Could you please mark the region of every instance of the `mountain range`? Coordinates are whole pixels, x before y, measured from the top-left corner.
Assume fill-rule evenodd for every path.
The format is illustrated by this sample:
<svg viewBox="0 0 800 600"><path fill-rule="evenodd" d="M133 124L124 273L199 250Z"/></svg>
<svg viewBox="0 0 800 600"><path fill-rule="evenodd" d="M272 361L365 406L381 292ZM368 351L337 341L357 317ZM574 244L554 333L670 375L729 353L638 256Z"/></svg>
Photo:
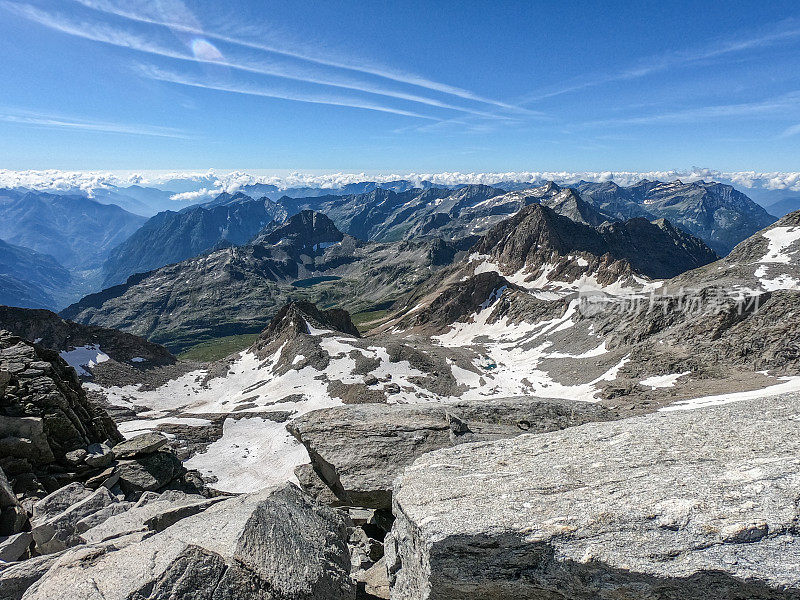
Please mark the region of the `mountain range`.
<svg viewBox="0 0 800 600"><path fill-rule="evenodd" d="M64 293L72 286L71 274L51 256L26 248L12 245L0 240L0 304L19 306L29 308L40 308L58 306L69 298Z"/></svg>
<svg viewBox="0 0 800 600"><path fill-rule="evenodd" d="M240 333L260 331L278 308L289 299L307 299L329 305L335 304L357 311L390 303L403 292L423 280L431 270L453 257L457 249L440 240L399 242L390 244L363 241L341 233L326 215L303 210L280 225L269 226L250 244L219 249L139 275L131 276L126 283L86 297L62 311L63 316L79 323L96 324L132 332L164 344L174 352L205 339Z"/></svg>
<svg viewBox="0 0 800 600"><path fill-rule="evenodd" d="M198 228L215 247L85 297L61 313L0 306L0 427L5 427L0 458L0 554L14 561L0 570L0 592L29 600L69 597L192 597L197 588L255 599L265 589L287 598L439 598L552 597L789 598L798 588L795 563L797 408L800 373L797 312L800 305L800 212L792 213L744 238L722 259L705 241L652 211L672 210L701 227L706 211L728 224L718 203L742 201L714 188L673 196L655 186L641 203L618 190L593 195L551 185L529 190L371 190L361 195L319 199L349 232L328 214L278 200L288 218L269 221L241 245L234 245L218 230ZM243 331L251 334L233 353L208 361L176 360L157 340L176 350ZM204 222L210 211L240 211L254 200L226 195L174 222ZM403 212L399 196L424 215L419 221ZM404 240L422 222L431 228Z"/></svg>
<svg viewBox="0 0 800 600"><path fill-rule="evenodd" d="M563 188L551 182L537 187L508 182L506 188L481 185L437 186L424 181L420 188L405 180L386 183L365 182L331 190L298 188L284 191L264 184L243 187L241 192L220 194L213 200L174 211L162 211L145 220L116 206L81 197L15 190L4 191L0 200L0 215L6 228L0 227L0 239L55 257L70 273L70 281L55 294L42 296L41 291L23 290L19 281L6 284L8 302L58 309L88 293L125 283L129 277L176 263L217 248L245 245L269 223L279 223L305 209L327 214L341 232L363 241L386 242L440 238L466 247L498 223L530 204L542 204L573 220L593 227L639 217L652 221L666 219L675 226L705 241L718 254L724 256L734 245L775 219L743 194L729 186L703 182L688 183L643 181L628 188L609 183L580 182L575 188ZM139 186L95 190L96 199L108 202L122 192L146 204L145 214L166 201L163 191ZM34 270L27 283L44 290L50 283L38 280Z"/></svg>
<svg viewBox="0 0 800 600"><path fill-rule="evenodd" d="M282 221L287 217L284 209L266 198L255 200L241 193L233 195L222 194L213 201L205 204L186 208L179 212L167 211L161 212L151 218L131 236L112 250L103 265L103 288L122 283L132 274L145 272L198 255L218 246L233 245L243 245L268 224L273 221Z"/></svg>

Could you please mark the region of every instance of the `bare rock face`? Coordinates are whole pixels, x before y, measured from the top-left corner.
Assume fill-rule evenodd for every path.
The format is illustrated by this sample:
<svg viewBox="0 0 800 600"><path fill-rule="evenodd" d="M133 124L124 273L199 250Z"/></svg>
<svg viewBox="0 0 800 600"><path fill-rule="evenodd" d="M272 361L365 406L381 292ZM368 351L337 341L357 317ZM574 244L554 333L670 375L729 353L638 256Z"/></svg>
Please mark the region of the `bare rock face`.
<svg viewBox="0 0 800 600"><path fill-rule="evenodd" d="M107 545L78 547L62 555L44 576L25 593L25 600L51 600L68 597L72 600L153 600L165 598L204 598L226 600L261 600L271 598L286 600L355 600L355 587L349 577L350 561L346 543L348 520L342 513L316 504L292 484L219 502L202 513L184 519L155 535L119 548Z"/></svg>
<svg viewBox="0 0 800 600"><path fill-rule="evenodd" d="M385 548L394 600L477 600L507 598L650 600L800 599L800 544L796 524L800 514L800 394L778 397L745 401L703 410L669 412L605 423L591 423L564 431L479 444L462 445L423 455L396 482L394 498L395 523Z"/></svg>
<svg viewBox="0 0 800 600"><path fill-rule="evenodd" d="M122 439L114 423L104 410L94 405L88 400L74 371L54 352L3 331L0 336L0 381L5 381L0 398L0 463L12 477L21 471L41 469L54 461L65 462L67 453L106 440L118 441Z"/></svg>
<svg viewBox="0 0 800 600"><path fill-rule="evenodd" d="M531 398L508 399L438 404L393 405L373 404L350 405L311 412L287 424L287 429L306 446L316 472L342 503L373 508L387 508L391 506L392 482L402 469L427 452L463 443L512 437L523 433L552 431L588 422L613 418L613 413L601 407L579 402Z"/></svg>

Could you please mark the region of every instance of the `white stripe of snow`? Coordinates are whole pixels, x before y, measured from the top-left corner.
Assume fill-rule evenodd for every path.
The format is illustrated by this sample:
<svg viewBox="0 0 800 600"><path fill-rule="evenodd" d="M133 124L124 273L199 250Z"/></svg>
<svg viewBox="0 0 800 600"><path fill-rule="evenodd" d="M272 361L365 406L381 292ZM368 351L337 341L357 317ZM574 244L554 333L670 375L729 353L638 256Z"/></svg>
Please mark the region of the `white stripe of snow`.
<svg viewBox="0 0 800 600"><path fill-rule="evenodd" d="M755 390L710 396L703 397L675 402L671 405L661 408L659 412L668 412L682 410L690 410L707 407L723 405L744 400L756 399L764 397L770 397L787 393L792 392L800 391L800 376L792 376L790 377L779 377L782 383Z"/></svg>

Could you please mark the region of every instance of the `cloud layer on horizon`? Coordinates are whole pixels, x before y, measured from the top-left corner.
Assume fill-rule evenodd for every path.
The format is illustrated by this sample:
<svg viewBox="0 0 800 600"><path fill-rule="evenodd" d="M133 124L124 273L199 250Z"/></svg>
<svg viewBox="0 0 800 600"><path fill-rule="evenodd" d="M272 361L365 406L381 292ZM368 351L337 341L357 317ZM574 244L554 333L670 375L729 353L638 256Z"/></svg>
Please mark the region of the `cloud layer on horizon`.
<svg viewBox="0 0 800 600"><path fill-rule="evenodd" d="M222 192L233 193L249 185L258 184L274 185L279 189L306 187L334 189L350 184L367 181L383 182L407 180L417 184L425 180L440 185L479 184L493 185L501 182L538 183L551 180L563 185L574 184L581 180L602 182L613 181L620 185L631 185L643 179L668 181L679 179L685 182L703 180L730 183L744 190L779 190L800 191L800 172L769 172L747 171L729 172L704 168L653 171L531 171L487 172L393 173L375 174L342 172L319 174L295 172L287 174L257 174L245 171L199 171L147 172L32 170L21 171L0 169L0 188L22 188L58 192L78 192L90 195L97 189L139 185L174 191L173 199L186 202L212 198Z"/></svg>

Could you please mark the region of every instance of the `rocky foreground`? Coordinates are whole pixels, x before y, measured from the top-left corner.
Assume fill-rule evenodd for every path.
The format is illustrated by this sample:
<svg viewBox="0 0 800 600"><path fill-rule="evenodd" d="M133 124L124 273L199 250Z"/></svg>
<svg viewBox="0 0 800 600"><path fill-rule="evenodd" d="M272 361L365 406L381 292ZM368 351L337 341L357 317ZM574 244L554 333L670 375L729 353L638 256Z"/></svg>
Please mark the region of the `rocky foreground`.
<svg viewBox="0 0 800 600"><path fill-rule="evenodd" d="M800 394L758 398L690 411L680 404L658 413L625 419L603 406L564 400L517 398L418 405L354 404L309 412L286 425L307 450L312 464L297 467L300 484L275 484L244 495L216 494L181 466L164 434L148 432L122 441L108 415L87 400L74 373L56 354L4 333L0 367L3 377L0 500L0 599L5 600L261 599L322 600L390 598L407 600L528 598L533 599L800 599L800 544L796 522L800 519ZM26 439L18 429L24 423L33 437Z"/></svg>

